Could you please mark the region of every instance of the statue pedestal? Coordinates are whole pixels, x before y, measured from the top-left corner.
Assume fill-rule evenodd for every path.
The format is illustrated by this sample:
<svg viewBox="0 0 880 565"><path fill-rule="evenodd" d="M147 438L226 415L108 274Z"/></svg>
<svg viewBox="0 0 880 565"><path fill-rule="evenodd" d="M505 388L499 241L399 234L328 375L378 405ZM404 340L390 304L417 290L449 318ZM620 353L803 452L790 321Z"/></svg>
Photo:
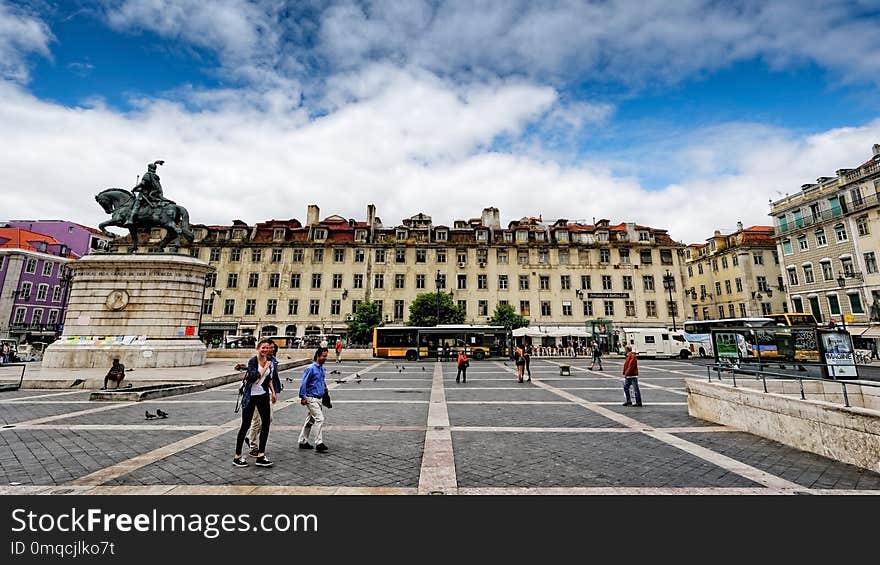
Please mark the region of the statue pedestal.
<svg viewBox="0 0 880 565"><path fill-rule="evenodd" d="M47 347L42 360L42 367L110 367L114 358L118 358L127 368L192 366L205 364L206 348L198 338L204 289L205 275L214 269L206 263L187 255L169 254L98 254L86 256L70 265L74 273L62 338Z"/></svg>

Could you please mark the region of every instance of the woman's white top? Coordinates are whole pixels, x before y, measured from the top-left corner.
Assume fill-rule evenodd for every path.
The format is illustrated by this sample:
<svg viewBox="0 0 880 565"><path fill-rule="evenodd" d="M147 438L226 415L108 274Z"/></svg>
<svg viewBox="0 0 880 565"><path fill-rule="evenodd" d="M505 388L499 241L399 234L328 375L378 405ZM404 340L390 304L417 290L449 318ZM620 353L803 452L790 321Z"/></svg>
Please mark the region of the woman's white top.
<svg viewBox="0 0 880 565"><path fill-rule="evenodd" d="M260 378L251 385L251 396L255 396L265 394L266 392L262 385L265 380L271 372L272 366L272 362L267 362L266 367L262 370Z"/></svg>

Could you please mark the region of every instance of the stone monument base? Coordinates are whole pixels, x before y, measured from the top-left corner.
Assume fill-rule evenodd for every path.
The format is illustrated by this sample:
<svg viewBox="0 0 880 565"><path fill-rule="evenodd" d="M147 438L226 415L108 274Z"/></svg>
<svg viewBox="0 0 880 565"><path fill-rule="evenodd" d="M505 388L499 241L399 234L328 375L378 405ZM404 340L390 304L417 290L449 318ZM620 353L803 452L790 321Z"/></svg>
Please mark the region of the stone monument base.
<svg viewBox="0 0 880 565"><path fill-rule="evenodd" d="M45 349L42 367L76 368L109 367L116 357L128 368L156 368L193 366L205 364L207 349L197 336L203 302L205 275L213 270L207 263L187 255L167 253L122 255L106 253L86 256L71 264L73 276L63 335Z"/></svg>
<svg viewBox="0 0 880 565"><path fill-rule="evenodd" d="M153 368L195 366L205 364L207 348L197 339L174 340L148 339L143 345L67 345L61 342L56 342L46 349L42 362L41 367L76 367L80 368L103 367L110 367L114 358L118 358L127 368Z"/></svg>

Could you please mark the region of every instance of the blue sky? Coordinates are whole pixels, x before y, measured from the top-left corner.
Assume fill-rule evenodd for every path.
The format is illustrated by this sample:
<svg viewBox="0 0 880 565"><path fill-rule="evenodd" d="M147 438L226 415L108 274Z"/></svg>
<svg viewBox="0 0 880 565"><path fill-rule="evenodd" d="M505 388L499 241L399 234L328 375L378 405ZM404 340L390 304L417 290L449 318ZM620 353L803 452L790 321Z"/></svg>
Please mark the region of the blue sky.
<svg viewBox="0 0 880 565"><path fill-rule="evenodd" d="M691 243L737 224L769 224L767 201L815 179L864 162L880 138L880 1L807 0L787 3L682 1L530 2L521 1L451 2L282 2L278 0L216 0L209 5L195 0L0 1L0 90L6 103L0 111L0 131L10 148L0 158L6 218L64 218L94 225L106 218L90 197L107 186L130 187L149 161L165 159L160 172L167 195L188 207L195 223L228 223L237 218L251 223L272 218L304 218L307 204L319 204L322 216L336 214L363 219L369 202L388 226L421 211L441 223L477 216L484 206L498 206L504 222L524 216L631 221L668 229L673 238ZM34 199L30 186L51 198Z"/></svg>

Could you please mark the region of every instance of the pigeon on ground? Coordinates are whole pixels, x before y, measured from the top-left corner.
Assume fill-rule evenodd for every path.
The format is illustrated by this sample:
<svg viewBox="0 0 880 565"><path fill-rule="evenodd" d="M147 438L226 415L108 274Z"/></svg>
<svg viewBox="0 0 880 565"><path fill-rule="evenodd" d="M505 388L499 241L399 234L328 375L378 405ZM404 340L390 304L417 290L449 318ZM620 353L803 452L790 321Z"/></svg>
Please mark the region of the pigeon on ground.
<svg viewBox="0 0 880 565"><path fill-rule="evenodd" d="M422 369L420 370L425 371L425 367L424 366L420 368Z"/></svg>
<svg viewBox="0 0 880 565"><path fill-rule="evenodd" d="M165 412L160 409L157 408L157 416L160 418L166 418L168 417L168 413Z"/></svg>
<svg viewBox="0 0 880 565"><path fill-rule="evenodd" d="M357 358L356 363L358 363L359 365L360 361L359 358L358 360Z"/></svg>
<svg viewBox="0 0 880 565"><path fill-rule="evenodd" d="M74 381L70 386L70 388L76 387L86 381L82 380L84 379L78 378L74 380Z"/></svg>
<svg viewBox="0 0 880 565"><path fill-rule="evenodd" d="M345 380L337 379L334 381L338 384L344 384L346 382Z"/></svg>
<svg viewBox="0 0 880 565"><path fill-rule="evenodd" d="M378 376L375 376L373 379L373 381L377 381L379 380Z"/></svg>
<svg viewBox="0 0 880 565"><path fill-rule="evenodd" d="M156 415L152 414L147 410L145 412L145 416L147 420L153 419L156 418Z"/></svg>
<svg viewBox="0 0 880 565"><path fill-rule="evenodd" d="M358 375L355 380L356 380L356 383L361 383L361 379Z"/></svg>
<svg viewBox="0 0 880 565"><path fill-rule="evenodd" d="M405 366L401 365L401 370L405 370Z"/></svg>
<svg viewBox="0 0 880 565"><path fill-rule="evenodd" d="M293 379L289 377L285 377L286 381L289 382L293 382Z"/></svg>

